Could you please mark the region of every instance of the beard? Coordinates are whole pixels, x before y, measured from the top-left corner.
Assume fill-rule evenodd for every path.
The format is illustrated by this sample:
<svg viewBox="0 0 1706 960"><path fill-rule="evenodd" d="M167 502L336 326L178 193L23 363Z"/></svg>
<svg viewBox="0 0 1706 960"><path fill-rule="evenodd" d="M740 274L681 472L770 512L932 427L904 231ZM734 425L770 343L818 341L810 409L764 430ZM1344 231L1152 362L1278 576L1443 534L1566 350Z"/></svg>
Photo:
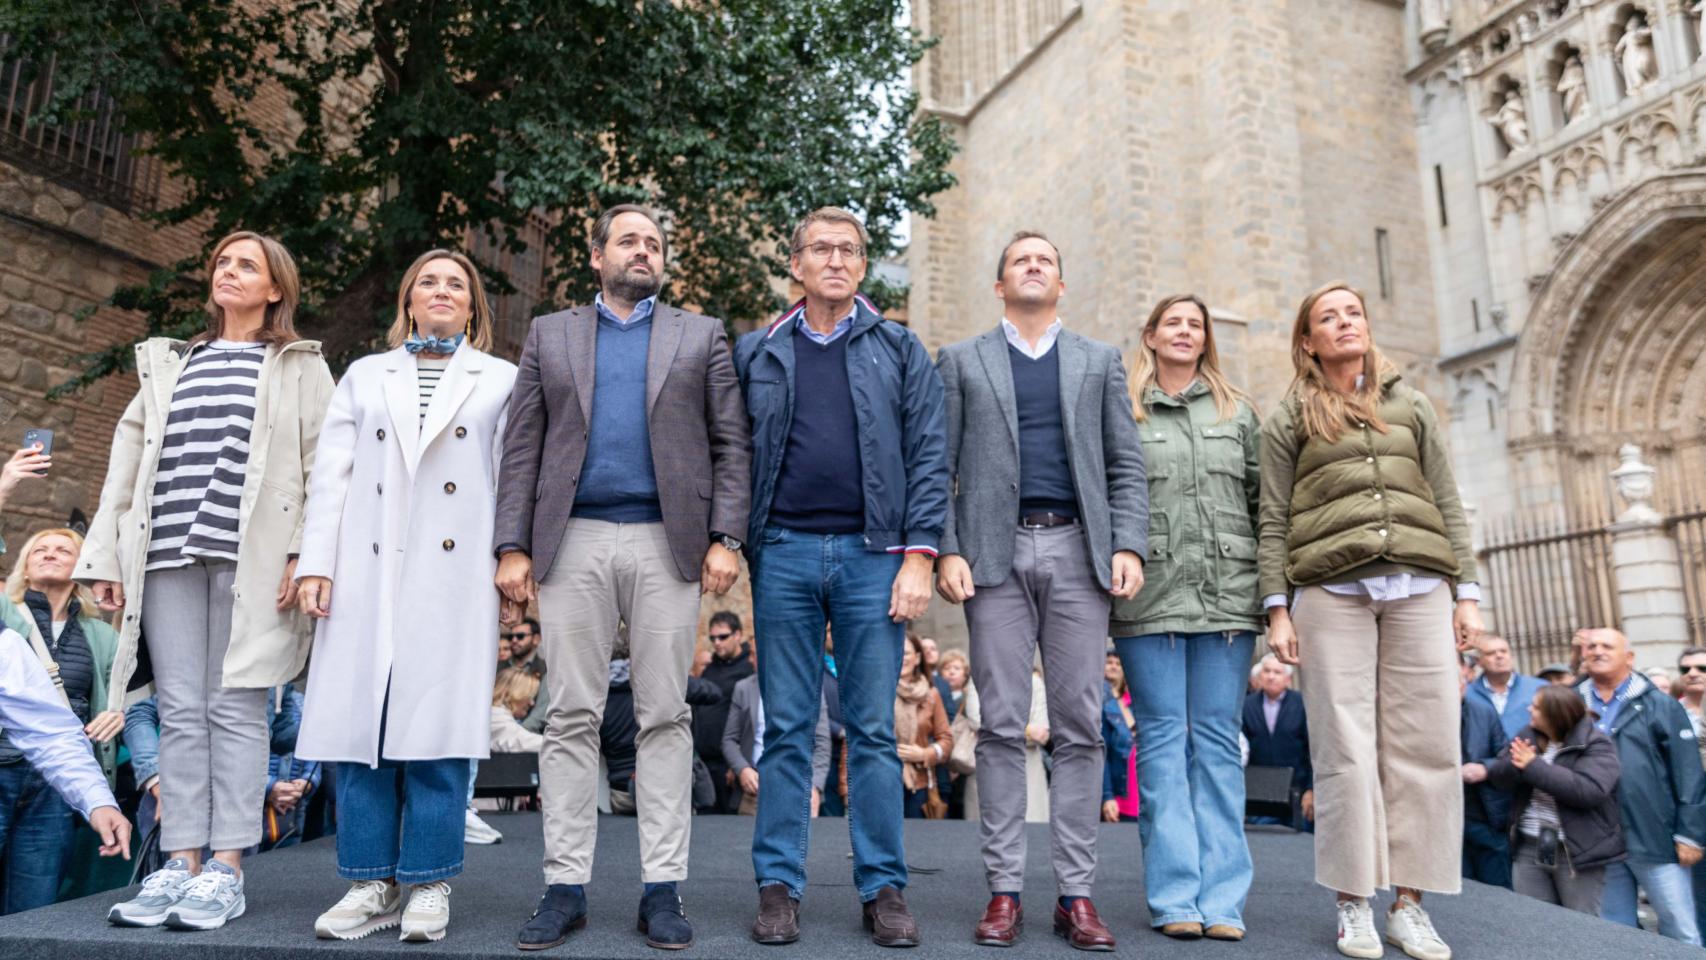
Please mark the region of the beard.
<svg viewBox="0 0 1706 960"><path fill-rule="evenodd" d="M627 302L636 303L658 294L663 283L662 273L643 273L625 268L618 267L614 269L607 269L602 278L604 287L613 295Z"/></svg>

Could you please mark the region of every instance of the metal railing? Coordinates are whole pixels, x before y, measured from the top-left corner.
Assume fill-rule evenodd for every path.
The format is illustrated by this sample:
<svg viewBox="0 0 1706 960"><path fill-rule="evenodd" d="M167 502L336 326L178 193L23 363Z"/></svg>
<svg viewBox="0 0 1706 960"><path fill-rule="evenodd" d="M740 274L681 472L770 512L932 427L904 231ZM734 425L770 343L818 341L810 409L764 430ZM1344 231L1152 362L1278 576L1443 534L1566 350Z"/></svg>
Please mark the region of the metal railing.
<svg viewBox="0 0 1706 960"><path fill-rule="evenodd" d="M1520 670L1532 673L1548 662L1569 662L1571 636L1581 627L1617 625L1621 619L1612 559L1612 537L1606 528L1608 517L1556 516L1513 517L1491 524L1479 557L1490 616L1488 626L1507 639Z"/></svg>
<svg viewBox="0 0 1706 960"><path fill-rule="evenodd" d="M65 124L42 122L38 119L53 96L58 60L53 56L33 70L27 62L15 57L13 38L0 33L0 156L126 212L151 204L159 188L159 167L138 153L139 137L124 132L122 118L115 101L101 89L87 93L76 102L73 121Z"/></svg>

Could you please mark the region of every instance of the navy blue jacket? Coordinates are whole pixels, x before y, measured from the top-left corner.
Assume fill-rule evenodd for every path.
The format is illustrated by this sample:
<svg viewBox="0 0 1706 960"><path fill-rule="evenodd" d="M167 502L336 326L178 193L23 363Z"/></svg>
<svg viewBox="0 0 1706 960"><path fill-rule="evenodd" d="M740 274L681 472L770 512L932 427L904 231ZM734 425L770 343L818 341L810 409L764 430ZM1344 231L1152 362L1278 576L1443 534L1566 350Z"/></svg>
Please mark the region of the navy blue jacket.
<svg viewBox="0 0 1706 960"><path fill-rule="evenodd" d="M870 302L859 295L847 345L848 371L859 435L865 512L864 545L872 552L921 552L935 556L946 521L949 485L943 386L929 353L915 335L900 324L885 320ZM753 452L752 467L753 499L746 541L749 559L761 549L761 533L766 525L791 425L794 400L794 324L804 316L803 300L768 328L747 333L737 342L734 359L752 429Z"/></svg>
<svg viewBox="0 0 1706 960"><path fill-rule="evenodd" d="M1313 777L1306 717L1302 695L1288 688L1282 695L1280 708L1273 733L1268 732L1262 702L1265 694L1259 690L1247 696L1244 704L1242 725L1244 734L1250 746L1249 764L1254 766L1289 767L1293 769L1293 788L1302 791L1312 790Z"/></svg>
<svg viewBox="0 0 1706 960"><path fill-rule="evenodd" d="M1513 673L1508 685L1509 693L1504 711L1498 712L1494 704L1484 676L1477 679L1468 685L1465 694L1465 700L1477 700L1495 710L1500 718L1504 738L1506 743L1529 724L1528 708L1534 697L1548 683L1537 678Z"/></svg>
<svg viewBox="0 0 1706 960"><path fill-rule="evenodd" d="M1460 728L1462 761L1490 765L1507 745L1509 738L1504 734L1500 715L1489 702L1473 697L1466 692L1462 707ZM1507 791L1488 782L1464 786L1465 821L1484 822L1499 832L1505 830L1509 824L1511 796Z"/></svg>
<svg viewBox="0 0 1706 960"><path fill-rule="evenodd" d="M1691 720L1681 705L1638 673L1632 673L1628 697L1616 714L1608 734L1616 745L1621 772L1617 790L1625 845L1631 862L1643 864L1678 863L1674 847L1677 836L1698 844L1706 844L1706 781ZM1593 681L1587 678L1577 687L1591 711L1599 711L1598 701L1592 697Z"/></svg>

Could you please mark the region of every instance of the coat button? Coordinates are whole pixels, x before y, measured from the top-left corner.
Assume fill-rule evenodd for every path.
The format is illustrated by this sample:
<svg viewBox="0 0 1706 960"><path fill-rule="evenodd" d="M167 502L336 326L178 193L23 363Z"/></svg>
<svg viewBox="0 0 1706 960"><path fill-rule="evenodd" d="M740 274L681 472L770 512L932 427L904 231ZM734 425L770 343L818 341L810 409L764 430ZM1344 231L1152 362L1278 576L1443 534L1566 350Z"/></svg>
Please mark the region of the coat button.
<svg viewBox="0 0 1706 960"><path fill-rule="evenodd" d="M1383 497L1382 493L1377 492L1373 495L1373 499L1377 500L1381 500Z"/></svg>
<svg viewBox="0 0 1706 960"><path fill-rule="evenodd" d="M1018 484L1014 483L1010 483L1010 490L1014 491L1018 491Z"/></svg>
<svg viewBox="0 0 1706 960"><path fill-rule="evenodd" d="M383 483L376 483L376 493L382 496L383 490Z"/></svg>
<svg viewBox="0 0 1706 960"><path fill-rule="evenodd" d="M1388 537L1388 531L1385 529L1381 529L1378 531L1378 535L1383 538Z"/></svg>
<svg viewBox="0 0 1706 960"><path fill-rule="evenodd" d="M1366 458L1366 463L1374 463L1376 457L1370 456Z"/></svg>
<svg viewBox="0 0 1706 960"><path fill-rule="evenodd" d="M448 482L444 484L444 492L448 494L454 494L456 491L456 486L454 482Z"/></svg>
<svg viewBox="0 0 1706 960"><path fill-rule="evenodd" d="M1230 546L1223 542L1220 546L1223 553L1229 553Z"/></svg>
<svg viewBox="0 0 1706 960"><path fill-rule="evenodd" d="M455 436L458 438L462 438L466 437L467 433L466 427L458 426L455 430Z"/></svg>
<svg viewBox="0 0 1706 960"><path fill-rule="evenodd" d="M379 543L375 542L372 545L372 550L375 555L378 555L380 551Z"/></svg>
<svg viewBox="0 0 1706 960"><path fill-rule="evenodd" d="M376 434L378 439L382 441L386 438L386 434L385 430L381 428L377 430Z"/></svg>
<svg viewBox="0 0 1706 960"><path fill-rule="evenodd" d="M450 551L454 549L455 545L454 541L451 539L445 539L442 544L442 548L446 551Z"/></svg>

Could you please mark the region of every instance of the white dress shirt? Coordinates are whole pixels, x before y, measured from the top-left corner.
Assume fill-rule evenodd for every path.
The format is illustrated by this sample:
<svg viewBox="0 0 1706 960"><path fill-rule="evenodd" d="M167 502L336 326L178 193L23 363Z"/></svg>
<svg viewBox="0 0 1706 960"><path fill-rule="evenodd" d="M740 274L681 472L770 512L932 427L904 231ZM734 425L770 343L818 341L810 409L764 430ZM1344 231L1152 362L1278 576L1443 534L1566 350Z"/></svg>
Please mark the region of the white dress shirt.
<svg viewBox="0 0 1706 960"><path fill-rule="evenodd" d="M62 700L27 639L11 629L0 629L0 725L25 759L74 809L87 818L95 808L117 805L80 722Z"/></svg>
<svg viewBox="0 0 1706 960"><path fill-rule="evenodd" d="M1003 316L1001 323L1007 342L1021 353L1033 360L1039 359L1047 354L1053 347L1062 328L1062 321L1058 318L1049 325L1033 347L1025 340L1016 326Z"/></svg>

